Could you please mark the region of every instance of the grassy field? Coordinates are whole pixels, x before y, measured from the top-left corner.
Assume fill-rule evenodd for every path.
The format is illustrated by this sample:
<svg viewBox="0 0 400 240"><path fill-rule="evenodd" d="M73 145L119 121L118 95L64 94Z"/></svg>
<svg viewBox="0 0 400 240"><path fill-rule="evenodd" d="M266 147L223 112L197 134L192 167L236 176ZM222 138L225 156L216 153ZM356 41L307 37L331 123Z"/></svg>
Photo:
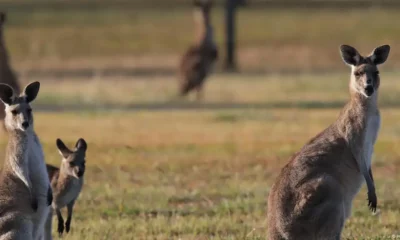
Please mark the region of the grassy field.
<svg viewBox="0 0 400 240"><path fill-rule="evenodd" d="M264 239L267 228L266 215L266 199L272 183L287 159L309 139L336 119L341 106L348 98L348 74L334 75L263 76L231 75L216 75L210 80L204 105L215 103L231 103L237 109L191 110L179 110L175 105L184 104L195 107L200 105L188 101L184 103L168 102L174 91L174 82L160 79L142 79L132 82L121 79L98 79L94 82L80 83L72 79L59 82L43 81L35 112L36 129L43 143L47 162L59 164L60 159L55 146L55 139L60 137L71 147L80 136L88 141L87 168L84 190L76 205L71 233L64 238L68 240L81 239ZM373 161L373 168L377 189L379 214L374 216L368 211L365 186L355 199L352 217L345 224L344 239L385 239L400 232L399 180L400 163L399 156L400 128L398 122L400 118L398 73L388 73L382 68L381 73L382 79L380 97L382 124ZM75 106L106 106L111 110L91 111L82 110L58 112L45 112L39 110L49 105L49 99L63 99L53 103ZM171 106L159 111L139 109L131 105L137 103ZM257 108L241 108L239 103L260 104ZM2 138L0 144L3 149L6 140ZM122 111L124 105L133 111Z"/></svg>
<svg viewBox="0 0 400 240"><path fill-rule="evenodd" d="M95 68L114 67L160 67L175 68L179 58L192 41L194 35L193 31L192 8L188 7L172 8L141 8L133 6L122 8L99 8L93 9L81 8L51 10L38 7L27 10L15 8L6 9L9 14L6 29L6 38L16 70L66 68L77 69L87 67ZM244 70L260 69L272 71L279 70L311 70L320 69L329 70L341 68L341 64L338 57L338 45L345 43L354 45L366 54L379 44L391 43L393 50L388 66L395 67L399 65L400 54L397 50L400 35L398 28L399 15L397 9L382 9L378 8L339 10L244 8L238 11L237 39L239 67ZM224 12L222 7L214 10L213 20L218 45L221 51L221 66L224 53ZM365 16L372 16L373 20L367 22Z"/></svg>

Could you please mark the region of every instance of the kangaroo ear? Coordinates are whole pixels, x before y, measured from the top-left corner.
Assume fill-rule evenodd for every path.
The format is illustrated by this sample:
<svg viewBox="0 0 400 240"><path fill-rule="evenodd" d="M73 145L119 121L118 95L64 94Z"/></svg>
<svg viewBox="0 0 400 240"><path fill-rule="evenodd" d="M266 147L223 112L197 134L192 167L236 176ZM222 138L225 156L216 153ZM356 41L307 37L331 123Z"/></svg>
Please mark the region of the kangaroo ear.
<svg viewBox="0 0 400 240"><path fill-rule="evenodd" d="M355 66L359 64L362 58L358 51L355 48L348 45L341 45L340 47L340 51L342 59L346 64L353 66Z"/></svg>
<svg viewBox="0 0 400 240"><path fill-rule="evenodd" d="M390 51L390 46L388 45L385 45L375 48L369 57L374 64L377 65L384 63L387 59Z"/></svg>
<svg viewBox="0 0 400 240"><path fill-rule="evenodd" d="M7 105L11 105L12 103L12 98L14 93L13 89L9 85L2 83L0 83L0 99L3 103Z"/></svg>
<svg viewBox="0 0 400 240"><path fill-rule="evenodd" d="M75 146L75 148L78 149L76 150L81 149L85 151L87 150L87 145L86 141L82 138L80 138L77 142Z"/></svg>
<svg viewBox="0 0 400 240"><path fill-rule="evenodd" d="M194 0L193 3L194 6L199 7L211 7L213 5L213 1L211 0Z"/></svg>
<svg viewBox="0 0 400 240"><path fill-rule="evenodd" d="M24 90L24 93L26 97L26 101L29 103L33 101L36 98L40 88L40 82L36 81L27 85Z"/></svg>
<svg viewBox="0 0 400 240"><path fill-rule="evenodd" d="M67 158L71 153L72 155L72 151L68 149L61 139L57 139L56 142L56 144L60 154L63 158Z"/></svg>

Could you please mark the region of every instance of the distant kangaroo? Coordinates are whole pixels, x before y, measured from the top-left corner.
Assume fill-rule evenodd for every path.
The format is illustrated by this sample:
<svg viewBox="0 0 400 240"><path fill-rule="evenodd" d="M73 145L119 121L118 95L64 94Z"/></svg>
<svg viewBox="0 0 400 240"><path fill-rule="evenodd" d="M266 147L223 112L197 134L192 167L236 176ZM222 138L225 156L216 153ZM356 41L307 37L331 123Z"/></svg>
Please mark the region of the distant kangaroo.
<svg viewBox="0 0 400 240"><path fill-rule="evenodd" d="M212 0L194 0L195 8L194 15L195 23L196 43L190 47L182 57L179 68L180 76L180 96L184 96L194 89L197 91L197 99L199 100L203 98L203 87L205 79L210 73L218 57L218 50L214 40L213 29L211 23L211 16Z"/></svg>
<svg viewBox="0 0 400 240"><path fill-rule="evenodd" d="M350 89L351 98L342 110L337 120L330 126L308 142L300 151L296 153L282 170L270 192L268 202L268 235L271 240L291 239L302 240L333 240L340 239L345 220L351 215L352 200L359 191L365 179L368 189L368 205L374 213L377 206L377 200L371 167L371 158L380 125L380 116L377 104L378 92L380 81L377 65L384 63L387 59L390 51L390 46L386 45L378 47L367 57L362 57L355 48L343 44L340 48L342 58L345 63L351 66Z"/></svg>
<svg viewBox="0 0 400 240"><path fill-rule="evenodd" d="M64 220L61 213L61 209L67 205L68 215L65 225L65 229L67 233L70 231L70 226L72 217L73 207L81 191L83 184L83 177L85 170L85 159L87 147L87 144L84 139L80 138L77 142L73 151L67 148L61 139L57 139L56 143L59 151L62 157L62 160L60 168L47 164L47 168L54 195L53 208L56 212L58 220L58 232L61 237L64 231ZM52 225L52 210L47 220L46 227L46 240L52 239L51 235Z"/></svg>
<svg viewBox="0 0 400 240"><path fill-rule="evenodd" d="M6 153L6 159L0 175L0 240L34 240L43 239L44 221L43 217L48 215L52 198L52 193L43 158L41 146L37 137L33 129L33 119L32 110L30 104L37 96L40 86L40 82L33 82L26 86L22 94L17 96L12 88L5 84L0 83L0 99L5 105L5 127L9 134L9 138Z"/></svg>
<svg viewBox="0 0 400 240"><path fill-rule="evenodd" d="M21 90L20 85L11 67L7 49L5 44L4 33L4 25L6 21L6 14L2 12L0 12L0 82L6 84L10 86L19 94ZM5 116L4 108L4 104L0 102L0 121L4 121L3 120Z"/></svg>

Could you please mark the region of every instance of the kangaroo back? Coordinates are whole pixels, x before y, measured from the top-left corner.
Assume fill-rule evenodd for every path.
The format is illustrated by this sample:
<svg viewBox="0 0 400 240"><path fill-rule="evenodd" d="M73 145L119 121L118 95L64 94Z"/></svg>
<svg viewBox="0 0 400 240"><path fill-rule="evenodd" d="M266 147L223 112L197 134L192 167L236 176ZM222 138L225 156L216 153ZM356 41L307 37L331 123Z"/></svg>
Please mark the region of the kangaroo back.
<svg viewBox="0 0 400 240"><path fill-rule="evenodd" d="M377 65L386 61L390 48L386 45L377 48L367 57L361 56L355 48L343 44L340 49L342 57L345 63L351 66L350 93L351 98L342 110L337 120L330 126L308 142L289 162L282 170L270 191L268 201L268 238L273 240L284 239L340 239L345 220L350 216L353 199L358 192L365 179L368 189L368 206L375 212L377 201L371 168L371 158L379 127L380 118L377 106L377 98L380 81Z"/></svg>

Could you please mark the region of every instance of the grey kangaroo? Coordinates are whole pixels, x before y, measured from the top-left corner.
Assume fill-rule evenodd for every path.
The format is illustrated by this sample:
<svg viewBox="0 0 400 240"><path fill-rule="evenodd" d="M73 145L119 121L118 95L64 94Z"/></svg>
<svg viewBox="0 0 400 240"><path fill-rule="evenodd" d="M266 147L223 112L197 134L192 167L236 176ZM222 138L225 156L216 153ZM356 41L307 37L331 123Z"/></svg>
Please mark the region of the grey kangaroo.
<svg viewBox="0 0 400 240"><path fill-rule="evenodd" d="M21 94L18 96L10 85L0 84L0 99L5 105L5 127L9 135L5 162L0 175L0 240L32 240L42 239L43 235L45 219L48 214L52 200L52 193L45 166L43 152L38 138L33 129L33 116L30 104L37 96L39 91L40 86L40 82L34 82L27 85Z"/></svg>
<svg viewBox="0 0 400 240"><path fill-rule="evenodd" d="M83 178L85 171L85 155L86 157L87 144L84 139L80 138L76 143L75 147L72 151L63 143L61 139L57 139L56 144L60 154L62 157L60 168L47 164L47 169L53 191L54 198L52 207L56 213L58 221L58 232L61 237L64 231L64 220L61 213L61 209L66 206L68 213L67 221L65 223L65 229L67 233L69 232L72 218L73 207L82 189L84 179ZM46 240L52 239L51 235L52 227L52 221L53 211L51 211L47 220L45 232L46 232Z"/></svg>
<svg viewBox="0 0 400 240"><path fill-rule="evenodd" d="M197 99L199 100L203 98L203 85L208 75L210 74L215 63L218 58L218 50L214 40L213 29L211 22L211 18L212 0L194 0L195 9L194 12L195 25L196 42L186 51L181 60L179 68L180 76L180 96L184 96L193 90L197 90Z"/></svg>
<svg viewBox="0 0 400 240"><path fill-rule="evenodd" d="M270 240L290 239L313 240L340 239L345 220L351 215L352 202L365 180L368 190L368 206L374 212L377 206L377 200L371 167L371 159L380 124L380 116L377 103L380 80L377 65L384 63L387 59L391 48L387 45L378 47L367 57L362 57L355 48L347 45L341 45L340 50L343 61L351 67L350 87L350 101L345 105L336 121L308 142L300 151L296 153L282 170L270 192L268 202L268 235Z"/></svg>

